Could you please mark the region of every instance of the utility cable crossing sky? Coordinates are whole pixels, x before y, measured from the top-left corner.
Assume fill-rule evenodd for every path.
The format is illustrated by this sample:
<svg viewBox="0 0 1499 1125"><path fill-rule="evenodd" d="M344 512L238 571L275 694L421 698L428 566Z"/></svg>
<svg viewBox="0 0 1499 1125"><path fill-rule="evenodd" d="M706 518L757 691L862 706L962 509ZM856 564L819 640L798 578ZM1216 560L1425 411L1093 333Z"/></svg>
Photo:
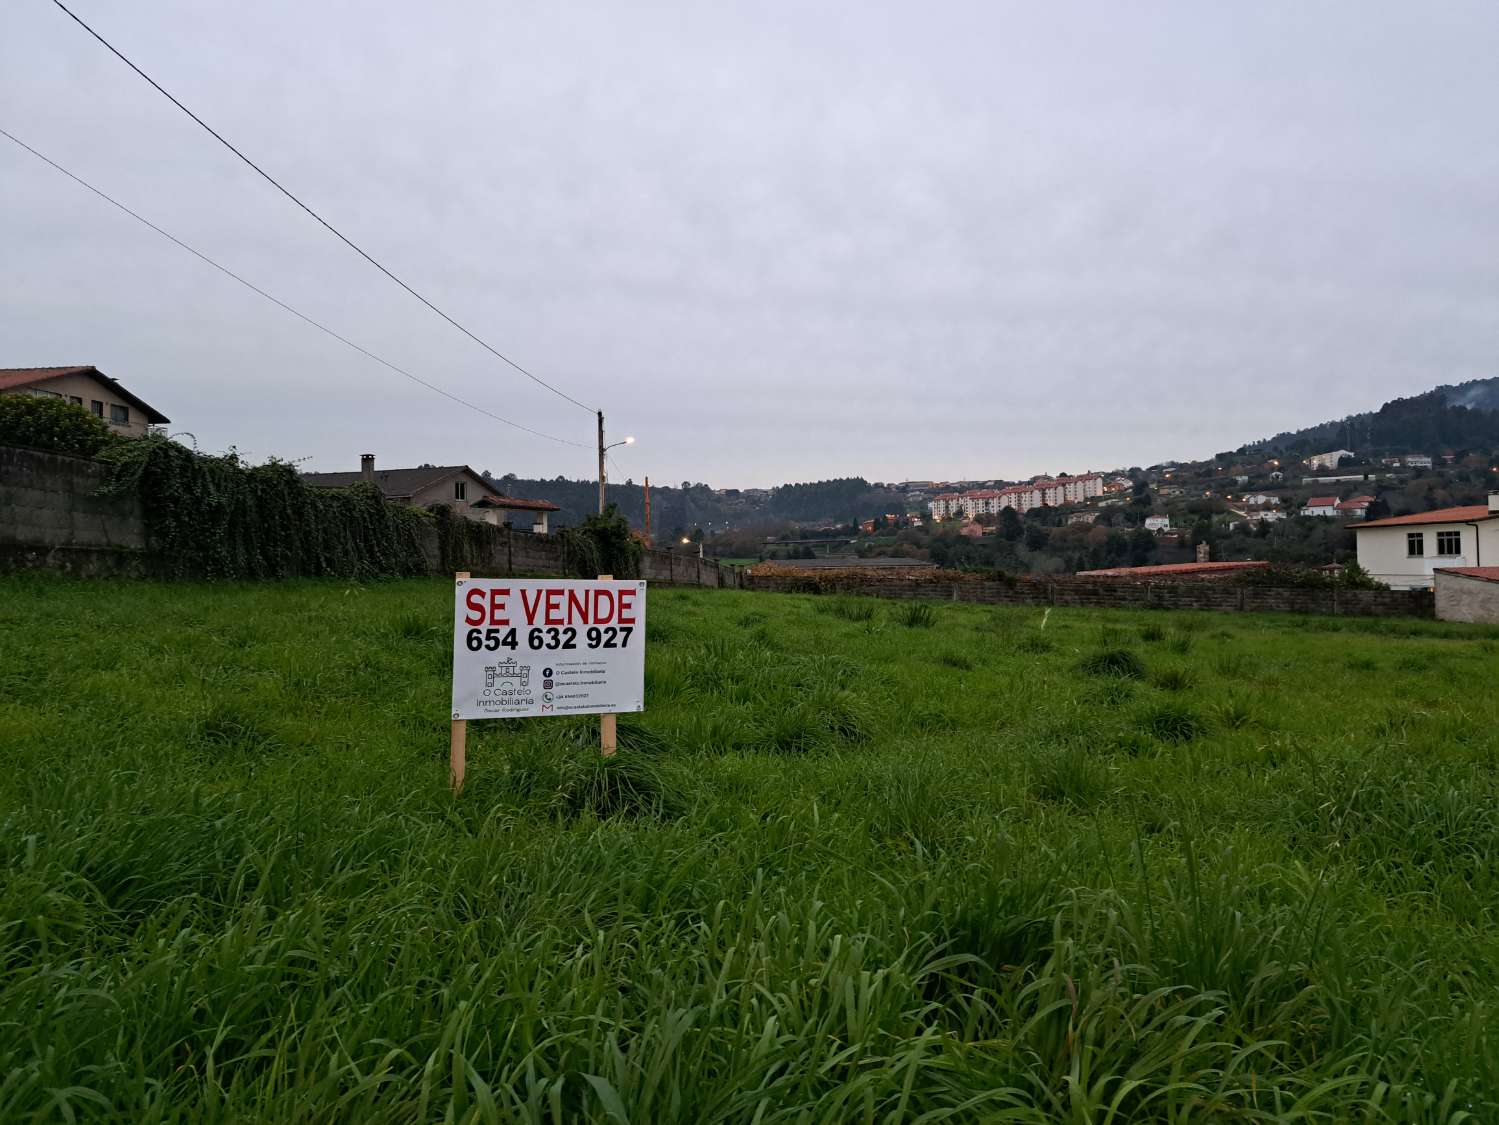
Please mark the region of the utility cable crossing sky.
<svg viewBox="0 0 1499 1125"><path fill-rule="evenodd" d="M150 229L257 294L327 335L410 380L465 407L512 428L555 442L579 448L590 448L586 443L574 441L536 430L498 415L481 406L460 397L420 377L373 352L293 307L154 223L0 127L0 135Z"/></svg>
<svg viewBox="0 0 1499 1125"><path fill-rule="evenodd" d="M59 0L53 0L54 4L126 65L243 162L345 244L392 281L446 322L519 373L564 400L591 413L595 410L530 371L504 354L443 310L395 274L272 176L138 66L86 22Z"/></svg>

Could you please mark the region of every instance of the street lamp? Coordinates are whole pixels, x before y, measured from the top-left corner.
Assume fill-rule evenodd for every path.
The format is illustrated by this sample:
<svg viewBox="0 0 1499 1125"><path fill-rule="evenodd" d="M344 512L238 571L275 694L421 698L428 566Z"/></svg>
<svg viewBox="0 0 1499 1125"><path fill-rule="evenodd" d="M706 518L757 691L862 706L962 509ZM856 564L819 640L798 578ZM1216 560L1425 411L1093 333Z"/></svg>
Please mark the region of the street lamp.
<svg viewBox="0 0 1499 1125"><path fill-rule="evenodd" d="M605 461L607 451L618 446L633 444L635 440L633 436L628 436L622 441L605 445L604 414L600 410L597 414L599 480L599 491L598 506L599 514L603 514L605 507L606 474Z"/></svg>

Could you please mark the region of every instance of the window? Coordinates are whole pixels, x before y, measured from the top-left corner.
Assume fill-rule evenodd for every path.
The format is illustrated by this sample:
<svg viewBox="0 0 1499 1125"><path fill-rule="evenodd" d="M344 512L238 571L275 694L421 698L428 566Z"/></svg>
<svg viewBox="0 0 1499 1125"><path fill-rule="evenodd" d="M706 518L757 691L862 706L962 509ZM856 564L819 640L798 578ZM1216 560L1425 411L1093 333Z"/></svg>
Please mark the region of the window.
<svg viewBox="0 0 1499 1125"><path fill-rule="evenodd" d="M104 405L102 401L98 400L91 400L90 409L93 414L102 418Z"/></svg>
<svg viewBox="0 0 1499 1125"><path fill-rule="evenodd" d="M36 397L49 397L64 398L65 396L58 392L38 388L34 388L29 392Z"/></svg>
<svg viewBox="0 0 1499 1125"><path fill-rule="evenodd" d="M71 404L82 406L83 400L81 396L69 395L69 400Z"/></svg>
<svg viewBox="0 0 1499 1125"><path fill-rule="evenodd" d="M1437 555L1442 556L1455 556L1461 554L1461 531L1442 531L1437 533Z"/></svg>
<svg viewBox="0 0 1499 1125"><path fill-rule="evenodd" d="M1418 532L1407 534L1407 551L1408 557L1420 557L1424 556L1424 533Z"/></svg>
<svg viewBox="0 0 1499 1125"><path fill-rule="evenodd" d="M466 498L466 482L462 481L457 481L454 485L454 499L457 501L464 501Z"/></svg>
<svg viewBox="0 0 1499 1125"><path fill-rule="evenodd" d="M110 421L117 424L129 424L130 419L128 406L115 404L110 404Z"/></svg>

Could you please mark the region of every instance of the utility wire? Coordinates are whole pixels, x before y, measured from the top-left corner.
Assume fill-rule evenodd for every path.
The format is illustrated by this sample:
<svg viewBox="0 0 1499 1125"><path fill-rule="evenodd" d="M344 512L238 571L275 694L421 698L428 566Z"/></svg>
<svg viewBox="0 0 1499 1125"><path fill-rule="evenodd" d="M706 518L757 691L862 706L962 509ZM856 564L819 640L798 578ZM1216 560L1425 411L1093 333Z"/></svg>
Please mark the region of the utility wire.
<svg viewBox="0 0 1499 1125"><path fill-rule="evenodd" d="M302 321L406 378L459 404L515 429L559 443L580 448L592 448L591 444L573 441L536 430L495 414L487 409L453 394L438 386L387 360L298 310L163 229L122 203L54 161L1 127L0 135L176 245Z"/></svg>
<svg viewBox="0 0 1499 1125"><path fill-rule="evenodd" d="M413 288L339 230L274 178L151 77L59 0L53 0L54 4L125 64L269 183L387 277L441 318L519 373L565 400L591 413L595 410L534 374L498 350L455 319Z"/></svg>

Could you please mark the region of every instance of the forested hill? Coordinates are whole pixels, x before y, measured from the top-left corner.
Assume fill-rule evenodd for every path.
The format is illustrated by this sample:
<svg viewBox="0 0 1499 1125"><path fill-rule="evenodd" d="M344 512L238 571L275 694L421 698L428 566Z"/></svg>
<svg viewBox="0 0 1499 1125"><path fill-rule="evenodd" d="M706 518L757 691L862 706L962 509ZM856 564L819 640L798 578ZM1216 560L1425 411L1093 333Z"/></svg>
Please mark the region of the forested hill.
<svg viewBox="0 0 1499 1125"><path fill-rule="evenodd" d="M1341 448L1367 453L1439 453L1445 450L1499 445L1499 377L1443 386L1413 397L1394 399L1377 409L1248 444L1240 449L1241 453L1259 452L1298 456Z"/></svg>
<svg viewBox="0 0 1499 1125"><path fill-rule="evenodd" d="M905 497L874 486L858 477L781 485L764 496L729 488L718 494L706 484L683 481L680 486L651 485L653 534L658 538L699 527L721 530L727 522L742 528L758 523L775 524L792 520L843 523L885 512L905 512ZM507 495L551 501L563 509L553 518L555 526L574 526L597 509L597 480L571 480L560 476L549 480L520 478L510 473L499 478L485 472L496 488ZM640 482L630 481L607 484L607 501L616 505L634 527L644 526L644 494Z"/></svg>

